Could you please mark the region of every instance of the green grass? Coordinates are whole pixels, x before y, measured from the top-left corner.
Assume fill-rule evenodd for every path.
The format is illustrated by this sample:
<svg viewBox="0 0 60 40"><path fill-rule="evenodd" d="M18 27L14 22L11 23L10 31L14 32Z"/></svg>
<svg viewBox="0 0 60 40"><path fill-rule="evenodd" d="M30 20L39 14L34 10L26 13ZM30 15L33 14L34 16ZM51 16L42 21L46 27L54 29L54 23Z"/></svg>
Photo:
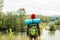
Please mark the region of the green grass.
<svg viewBox="0 0 60 40"><path fill-rule="evenodd" d="M40 29L41 35L44 28L45 30L46 24L46 23L41 23L40 25Z"/></svg>
<svg viewBox="0 0 60 40"><path fill-rule="evenodd" d="M1 33L0 38L0 40L28 40L28 39L27 35L21 35L23 36L19 35L15 35L12 33L8 33L10 34L2 35Z"/></svg>
<svg viewBox="0 0 60 40"><path fill-rule="evenodd" d="M21 34L17 35L14 35L14 34L10 28L10 33L6 34L4 34L0 33L0 40L28 40L30 39L26 36L28 35L19 35ZM45 28L46 24L41 23L40 26L40 30L42 34L43 29Z"/></svg>

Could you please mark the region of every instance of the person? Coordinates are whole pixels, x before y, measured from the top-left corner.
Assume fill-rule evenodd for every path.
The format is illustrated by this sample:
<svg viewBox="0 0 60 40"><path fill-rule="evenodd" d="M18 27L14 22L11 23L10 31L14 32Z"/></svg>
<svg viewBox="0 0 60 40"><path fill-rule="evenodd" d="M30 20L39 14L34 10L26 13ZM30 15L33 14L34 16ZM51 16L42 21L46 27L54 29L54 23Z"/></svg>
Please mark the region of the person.
<svg viewBox="0 0 60 40"><path fill-rule="evenodd" d="M27 35L29 38L29 40L34 40L32 39L37 40L38 40L38 36L40 36L40 29L39 24L32 24L34 23L27 25ZM35 19L35 15L33 13L31 16L31 19ZM35 28L35 32L34 30Z"/></svg>
<svg viewBox="0 0 60 40"><path fill-rule="evenodd" d="M29 30L30 26L28 24L27 29L27 35L29 38L29 40L32 40L34 37L34 40L38 40L38 36L40 36L40 31L39 24L36 25L38 26L36 26L38 30L37 34L38 32L38 34L33 36L29 34Z"/></svg>

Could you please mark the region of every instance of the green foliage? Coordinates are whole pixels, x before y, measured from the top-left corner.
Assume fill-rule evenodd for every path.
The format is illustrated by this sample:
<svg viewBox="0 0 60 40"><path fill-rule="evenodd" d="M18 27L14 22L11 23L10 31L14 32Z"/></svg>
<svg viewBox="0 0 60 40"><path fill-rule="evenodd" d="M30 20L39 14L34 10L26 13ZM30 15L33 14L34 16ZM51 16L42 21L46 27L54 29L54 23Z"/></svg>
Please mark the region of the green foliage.
<svg viewBox="0 0 60 40"><path fill-rule="evenodd" d="M12 30L12 31L17 32L19 32L22 27L24 32L25 31L24 28L24 21L25 19L24 14L20 13L19 15L15 14L12 13L14 12L8 12L5 14L1 12L0 15L0 31L4 31L8 30L9 33L9 28L13 29ZM23 9L24 11L25 14L25 9ZM20 8L19 11L21 12Z"/></svg>
<svg viewBox="0 0 60 40"><path fill-rule="evenodd" d="M53 22L51 22L49 23L50 29L60 29L60 19L57 20Z"/></svg>
<svg viewBox="0 0 60 40"><path fill-rule="evenodd" d="M0 13L2 13L3 1L4 0L0 0Z"/></svg>
<svg viewBox="0 0 60 40"><path fill-rule="evenodd" d="M20 23L21 31L24 31L24 24L25 26L24 22L25 18L25 14L26 12L24 8L20 8L17 12L19 13Z"/></svg>
<svg viewBox="0 0 60 40"><path fill-rule="evenodd" d="M56 20L58 21L55 21L55 25L60 25L60 19Z"/></svg>
<svg viewBox="0 0 60 40"><path fill-rule="evenodd" d="M56 27L54 22L50 22L49 25L50 30L56 30Z"/></svg>
<svg viewBox="0 0 60 40"><path fill-rule="evenodd" d="M41 16L41 14L39 18L41 19L41 22L45 22L46 23L50 22L50 18L47 16Z"/></svg>
<svg viewBox="0 0 60 40"><path fill-rule="evenodd" d="M56 28L57 27L53 25L55 24L51 25L50 26L50 30L55 30Z"/></svg>

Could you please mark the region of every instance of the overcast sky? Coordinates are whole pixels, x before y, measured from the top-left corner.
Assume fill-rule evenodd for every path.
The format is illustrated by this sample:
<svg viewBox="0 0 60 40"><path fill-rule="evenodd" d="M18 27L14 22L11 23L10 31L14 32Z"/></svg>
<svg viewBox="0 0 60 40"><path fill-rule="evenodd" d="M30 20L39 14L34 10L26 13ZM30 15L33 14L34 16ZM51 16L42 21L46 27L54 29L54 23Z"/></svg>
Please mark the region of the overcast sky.
<svg viewBox="0 0 60 40"><path fill-rule="evenodd" d="M60 0L4 0L4 5L3 10L4 12L9 11L16 11L20 8L25 8L25 9L27 13L28 14L32 14L32 13L44 15L48 16L55 15L60 15Z"/></svg>

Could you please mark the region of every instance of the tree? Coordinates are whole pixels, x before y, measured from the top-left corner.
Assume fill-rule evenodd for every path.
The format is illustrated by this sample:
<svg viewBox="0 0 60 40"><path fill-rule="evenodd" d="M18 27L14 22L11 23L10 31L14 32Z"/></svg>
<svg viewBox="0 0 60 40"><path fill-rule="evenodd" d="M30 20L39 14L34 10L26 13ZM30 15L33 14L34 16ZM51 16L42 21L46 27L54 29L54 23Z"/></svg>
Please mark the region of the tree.
<svg viewBox="0 0 60 40"><path fill-rule="evenodd" d="M2 10L3 4L3 0L0 0L0 30L2 26L2 20L3 14Z"/></svg>
<svg viewBox="0 0 60 40"><path fill-rule="evenodd" d="M42 16L40 15L41 22L49 23L50 22L50 18L47 16Z"/></svg>
<svg viewBox="0 0 60 40"><path fill-rule="evenodd" d="M3 2L3 0L0 0L0 12L2 12Z"/></svg>
<svg viewBox="0 0 60 40"><path fill-rule="evenodd" d="M26 12L24 8L20 8L17 12L19 13L20 22L21 32L25 31L24 30L24 20L25 18L24 17Z"/></svg>
<svg viewBox="0 0 60 40"><path fill-rule="evenodd" d="M6 12L9 14L5 16L7 16L7 21L6 19L7 23L6 22L7 29L11 29L10 28L14 31L16 31L17 25L17 20L16 22L17 16L12 13L14 12Z"/></svg>
<svg viewBox="0 0 60 40"><path fill-rule="evenodd" d="M59 19L55 21L55 25L60 25L60 19Z"/></svg>

